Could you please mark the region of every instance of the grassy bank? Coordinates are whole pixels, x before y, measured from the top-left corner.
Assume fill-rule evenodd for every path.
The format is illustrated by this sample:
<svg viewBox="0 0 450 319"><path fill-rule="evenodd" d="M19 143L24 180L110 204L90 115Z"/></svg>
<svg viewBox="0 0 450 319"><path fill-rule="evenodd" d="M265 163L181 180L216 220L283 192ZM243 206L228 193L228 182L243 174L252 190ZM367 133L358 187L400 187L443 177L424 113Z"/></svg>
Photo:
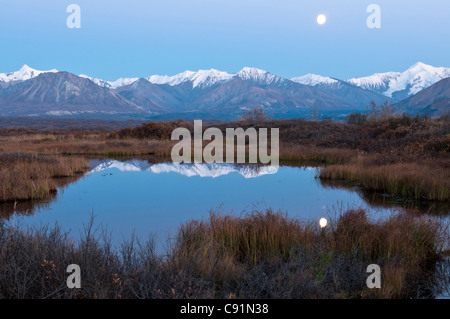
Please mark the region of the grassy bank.
<svg viewBox="0 0 450 319"><path fill-rule="evenodd" d="M401 163L374 165L373 162L364 158L360 158L349 163L329 166L322 168L320 174L320 178L326 180L347 180L359 185L367 190L377 191L390 194L394 196L409 199L421 199L439 201L448 201L450 197L450 171L446 168L437 165L431 161L424 163Z"/></svg>
<svg viewBox="0 0 450 319"><path fill-rule="evenodd" d="M140 244L134 240L124 242L119 250L112 249L110 243L101 241L92 224L86 228L85 236L78 242L73 242L57 227L45 227L26 230L13 226L1 226L0 231L0 298L406 298L433 297L448 278L437 270L449 240L447 230L436 221L404 214L397 215L380 222L370 222L362 210L348 211L323 230L315 223L301 222L269 210L239 217L211 214L210 220L192 221L182 226L174 244L164 258L155 253L153 242ZM74 263L80 265L82 272L82 289L66 288L66 266ZM382 289L369 289L366 285L368 264L379 264L382 275Z"/></svg>
<svg viewBox="0 0 450 319"><path fill-rule="evenodd" d="M17 201L31 199L45 199L51 197L52 194L56 193L58 187L61 186L61 178L72 177L85 171L89 165L87 160L77 157L43 156L20 153L2 153L0 156L0 201Z"/></svg>
<svg viewBox="0 0 450 319"><path fill-rule="evenodd" d="M109 137L110 132L98 131L48 131L26 130L0 130L0 152L6 153L19 152L40 155L60 155L83 156L112 157L126 157L140 155L153 155L162 157L166 157L170 156L171 148L174 143L168 140L163 140L155 138L141 139L116 139Z"/></svg>

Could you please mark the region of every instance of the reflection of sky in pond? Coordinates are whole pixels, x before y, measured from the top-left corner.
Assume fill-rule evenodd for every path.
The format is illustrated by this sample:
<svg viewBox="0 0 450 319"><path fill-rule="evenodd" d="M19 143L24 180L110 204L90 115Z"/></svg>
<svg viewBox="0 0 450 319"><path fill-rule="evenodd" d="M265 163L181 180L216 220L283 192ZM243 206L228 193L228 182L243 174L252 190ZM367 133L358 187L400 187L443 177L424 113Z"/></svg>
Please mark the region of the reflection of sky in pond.
<svg viewBox="0 0 450 319"><path fill-rule="evenodd" d="M145 161L134 160L125 162L111 161L94 161L94 169L83 178L61 191L56 200L33 216L26 217L24 223L28 225L44 223L53 224L57 222L65 230L71 230L71 235L77 237L93 211L96 218L96 224L106 226L112 233L113 244L118 244L123 239L129 239L133 230L139 238L146 239L150 233L157 233L160 240L165 240L169 231L172 236L181 223L191 219L208 218L209 210L221 207L221 211L238 214L245 210L250 211L256 205L260 207L268 207L285 212L292 217L317 220L321 217L334 216L335 212L333 208L341 205L345 207L368 207L358 194L344 189L323 188L315 178L317 172L314 168L237 166L226 164L197 164L183 165L168 163L152 165ZM387 214L388 210L372 210L371 214Z"/></svg>

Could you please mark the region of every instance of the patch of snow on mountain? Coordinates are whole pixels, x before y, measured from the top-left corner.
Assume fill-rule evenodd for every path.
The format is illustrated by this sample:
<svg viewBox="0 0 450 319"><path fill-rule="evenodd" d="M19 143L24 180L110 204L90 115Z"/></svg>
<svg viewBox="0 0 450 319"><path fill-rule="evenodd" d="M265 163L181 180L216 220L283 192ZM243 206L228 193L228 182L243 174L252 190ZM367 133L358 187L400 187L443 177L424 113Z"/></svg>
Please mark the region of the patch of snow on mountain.
<svg viewBox="0 0 450 319"><path fill-rule="evenodd" d="M170 82L171 78L171 76L164 75L164 76L157 75L153 75L145 79L154 84L167 84Z"/></svg>
<svg viewBox="0 0 450 319"><path fill-rule="evenodd" d="M266 85L278 82L282 82L285 80L268 72L260 69L247 67L245 67L235 75L237 76L237 77L244 80L252 80L257 82L261 84L266 84Z"/></svg>
<svg viewBox="0 0 450 319"><path fill-rule="evenodd" d="M108 88L113 89L114 89L131 84L139 80L139 78L119 78L118 80L114 81L107 81L100 79L87 76L82 74L83 75L79 75L80 77L89 79L90 80L99 86Z"/></svg>
<svg viewBox="0 0 450 319"><path fill-rule="evenodd" d="M300 77L292 78L291 81L302 84L311 86L326 85L334 85L339 83L339 81L335 79L329 77L325 77L320 75L312 74L308 74Z"/></svg>
<svg viewBox="0 0 450 319"><path fill-rule="evenodd" d="M181 83L190 82L192 83L193 88L200 87L208 87L212 86L216 84L223 83L231 79L235 75L213 69L208 70L200 70L196 72L190 71L189 70L173 76L166 76L155 75L145 78L150 82L156 84L167 84L173 86L181 84Z"/></svg>
<svg viewBox="0 0 450 319"><path fill-rule="evenodd" d="M399 76L402 73L396 72L387 72L385 73L377 73L367 77L353 78L346 81L350 83L357 86L362 88L371 90L383 88L389 85L389 82Z"/></svg>
<svg viewBox="0 0 450 319"><path fill-rule="evenodd" d="M129 85L138 81L140 79L138 78L119 78L118 80L111 82L109 82L112 88L116 89L117 88L124 86Z"/></svg>
<svg viewBox="0 0 450 319"><path fill-rule="evenodd" d="M112 88L111 83L107 81L101 79L95 78L82 74L78 76L80 77L91 80L93 82L97 85L102 87L111 88Z"/></svg>
<svg viewBox="0 0 450 319"><path fill-rule="evenodd" d="M190 81L193 76L197 73L192 71L188 70L173 76L162 76L156 75L146 78L149 82L156 84L167 84L173 86L178 85L185 82Z"/></svg>

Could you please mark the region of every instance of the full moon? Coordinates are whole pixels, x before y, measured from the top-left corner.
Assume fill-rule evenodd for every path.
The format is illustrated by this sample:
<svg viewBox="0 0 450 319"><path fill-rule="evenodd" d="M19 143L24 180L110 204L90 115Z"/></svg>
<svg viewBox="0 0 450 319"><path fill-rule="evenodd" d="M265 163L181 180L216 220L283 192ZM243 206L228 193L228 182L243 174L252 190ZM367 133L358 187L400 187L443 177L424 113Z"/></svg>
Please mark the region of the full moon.
<svg viewBox="0 0 450 319"><path fill-rule="evenodd" d="M326 227L328 223L327 219L323 218L322 217L319 221L319 224L321 228L325 228Z"/></svg>
<svg viewBox="0 0 450 319"><path fill-rule="evenodd" d="M317 22L320 26L321 25L325 24L327 19L325 15L321 14L317 16Z"/></svg>

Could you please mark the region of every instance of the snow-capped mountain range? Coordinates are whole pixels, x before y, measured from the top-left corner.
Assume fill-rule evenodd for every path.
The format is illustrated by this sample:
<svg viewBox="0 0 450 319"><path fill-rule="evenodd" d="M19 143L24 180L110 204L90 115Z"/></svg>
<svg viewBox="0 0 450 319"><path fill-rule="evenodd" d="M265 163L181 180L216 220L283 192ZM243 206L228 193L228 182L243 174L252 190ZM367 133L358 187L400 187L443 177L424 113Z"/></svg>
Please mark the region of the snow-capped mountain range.
<svg viewBox="0 0 450 319"><path fill-rule="evenodd" d="M0 73L0 116L58 115L99 114L145 114L153 116L164 114L192 114L213 114L215 119L220 119L227 115L229 119L235 118L244 110L263 107L269 111L294 116L301 110L306 111L316 105L320 110L331 111L342 110L346 112L353 110L364 110L372 100L379 104L387 100L396 103L412 96L443 79L450 77L450 68L430 66L419 62L402 72L393 72L379 73L369 76L345 80L313 74L287 79L261 69L246 67L235 73L223 72L215 69L183 72L174 76L162 75L153 75L143 78L122 78L112 81L56 70L40 71L25 65L16 72Z"/></svg>
<svg viewBox="0 0 450 319"><path fill-rule="evenodd" d="M378 73L365 77L353 78L345 80L341 80L330 77L314 74L307 74L303 76L291 78L291 81L305 85L312 86L339 86L342 82L346 82L364 89L380 93L393 100L398 101L413 95L424 89L445 78L450 77L450 68L442 67L434 67L420 62L415 64L403 72L392 72ZM274 82L281 82L285 79L272 74L266 71L254 68L245 67L237 73L230 73L219 71L214 69L208 70L200 70L196 72L188 71L172 76L166 76L154 75L144 78L154 84L166 84L173 86L188 82L192 83L192 88L201 87L207 87L226 82L236 77L243 79L253 79L258 81L263 84L270 84ZM111 88L116 88L136 82L139 78L122 78L112 82L104 81L99 79L89 78L99 85Z"/></svg>
<svg viewBox="0 0 450 319"><path fill-rule="evenodd" d="M186 83L191 83L194 89L198 87L203 88L225 83L234 78L238 78L246 80L252 79L262 84L270 84L276 82L281 82L285 80L266 71L255 68L246 67L237 73L229 73L213 69L207 70L192 71L188 70L174 76L162 75L153 75L143 78L153 84L174 86ZM89 77L85 75L79 75L82 77L88 78L98 85L114 89L137 82L140 78L121 78L115 81L106 81L96 78Z"/></svg>
<svg viewBox="0 0 450 319"><path fill-rule="evenodd" d="M330 77L313 74L307 74L303 76L291 78L291 81L305 85L312 86L322 86L326 85L331 86L346 82L361 88L380 93L395 100L395 96L402 93L402 97L411 96L441 80L450 76L450 68L442 67L434 67L420 62L415 64L403 72L395 72L377 73L370 76L341 80ZM263 84L269 84L278 83L288 80L272 74L266 71L255 68L245 67L237 73L231 73L215 70L216 69L193 71L185 71L179 74L171 76L165 75L152 75L144 78L152 84L176 86L185 83L191 83L193 88L203 88L225 83L235 78L247 80L251 79ZM25 65L21 69L15 72L5 73L0 73L0 82L24 81L38 76L44 73L56 73L58 70L39 71ZM114 81L108 81L84 75L78 76L89 79L99 86L115 89L137 82L140 78L120 78Z"/></svg>

